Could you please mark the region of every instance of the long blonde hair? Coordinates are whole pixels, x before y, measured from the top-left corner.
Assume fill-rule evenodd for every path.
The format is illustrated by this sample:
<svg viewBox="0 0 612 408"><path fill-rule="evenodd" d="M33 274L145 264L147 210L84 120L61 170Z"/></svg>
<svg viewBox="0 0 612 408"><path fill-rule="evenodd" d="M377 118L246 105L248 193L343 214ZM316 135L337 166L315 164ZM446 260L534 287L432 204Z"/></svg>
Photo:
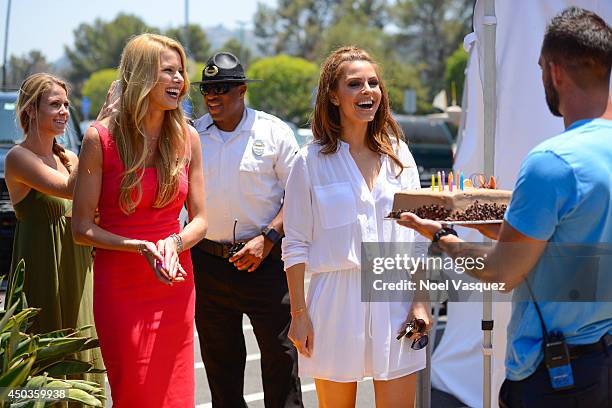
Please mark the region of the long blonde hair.
<svg viewBox="0 0 612 408"><path fill-rule="evenodd" d="M28 111L38 111L42 97L47 92L55 85L61 86L68 96L68 88L66 83L62 80L48 73L37 73L27 77L21 84L18 94L18 99L16 107L16 118L17 118L26 138L32 127L32 118ZM69 173L71 172L71 164L63 146L59 144L54 137L52 151L60 160Z"/></svg>
<svg viewBox="0 0 612 408"><path fill-rule="evenodd" d="M349 46L339 48L332 52L322 65L317 91L316 101L311 121L311 125L315 141L322 146L321 151L324 155L337 152L341 131L340 114L339 107L331 103L331 93L337 89L339 79L343 71L345 63L356 61L366 61L372 64L378 77L381 94L381 101L373 121L369 122L367 128L367 144L369 149L375 152L388 155L391 159L400 169L398 175L403 171L404 165L400 160L393 148L391 138L395 138L398 146L403 133L400 127L392 117L388 94L377 65L367 52L357 47Z"/></svg>
<svg viewBox="0 0 612 408"><path fill-rule="evenodd" d="M142 189L141 182L149 149L148 142L144 132L144 119L149 107L148 95L157 83L161 53L167 49L174 50L180 55L182 67L186 70L186 56L182 47L177 41L161 35L151 34L142 34L131 39L124 48L121 59L120 70L121 95L119 112L111 123L111 129L124 169L123 177L120 186L119 206L124 213L129 214L133 212L142 198ZM187 137L181 102L189 88L189 80L184 70L184 86L179 96L179 103L176 109L166 111L157 144L160 158L154 162L158 178L157 194L153 207L158 208L164 207L174 199L178 193L180 177L184 170L185 143Z"/></svg>

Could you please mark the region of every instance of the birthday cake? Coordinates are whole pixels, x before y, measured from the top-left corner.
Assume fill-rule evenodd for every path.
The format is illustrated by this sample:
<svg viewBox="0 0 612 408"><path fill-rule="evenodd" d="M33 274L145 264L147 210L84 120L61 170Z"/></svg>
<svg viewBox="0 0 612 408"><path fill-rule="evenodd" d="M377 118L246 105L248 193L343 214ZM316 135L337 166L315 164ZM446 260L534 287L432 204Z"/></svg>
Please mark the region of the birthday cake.
<svg viewBox="0 0 612 408"><path fill-rule="evenodd" d="M507 190L500 190L495 188L495 180L491 177L488 183L481 180L479 187L474 187L474 183L469 179L459 185L453 185L452 181L448 183L433 183L431 189L407 190L396 193L394 197L393 210L389 215L390 218L398 218L402 212L411 212L422 218L441 221L486 221L503 220L504 214L510 201L512 192Z"/></svg>

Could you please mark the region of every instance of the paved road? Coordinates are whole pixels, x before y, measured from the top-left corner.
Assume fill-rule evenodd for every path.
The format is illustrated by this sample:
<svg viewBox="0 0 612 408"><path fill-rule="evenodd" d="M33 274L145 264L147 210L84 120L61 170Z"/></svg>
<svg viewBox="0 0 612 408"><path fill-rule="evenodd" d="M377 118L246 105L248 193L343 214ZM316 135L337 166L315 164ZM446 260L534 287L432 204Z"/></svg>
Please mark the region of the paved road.
<svg viewBox="0 0 612 408"><path fill-rule="evenodd" d="M247 318L245 317L243 328L247 347L247 361L245 373L245 387L244 391L245 399L250 407L263 408L263 389L261 381L260 359L258 346L251 326ZM198 347L196 346L196 408L205 408L212 407L210 400L210 393L206 379L206 375L202 364ZM313 379L303 379L302 384L303 400L306 407L317 407L318 403L315 390ZM373 392L370 384L364 383L359 389L359 396L360 402L357 407L373 407Z"/></svg>

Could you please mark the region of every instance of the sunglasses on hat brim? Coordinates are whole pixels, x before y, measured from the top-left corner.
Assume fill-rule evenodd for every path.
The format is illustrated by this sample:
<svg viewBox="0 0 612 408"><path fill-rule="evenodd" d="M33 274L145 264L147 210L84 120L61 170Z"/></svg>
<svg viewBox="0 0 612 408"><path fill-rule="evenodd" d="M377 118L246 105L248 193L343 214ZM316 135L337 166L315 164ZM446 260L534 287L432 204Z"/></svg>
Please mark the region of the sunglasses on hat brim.
<svg viewBox="0 0 612 408"><path fill-rule="evenodd" d="M199 84L199 89L201 94L205 96L209 94L222 95L227 94L232 88L245 84L241 82L222 82L220 83L203 83Z"/></svg>

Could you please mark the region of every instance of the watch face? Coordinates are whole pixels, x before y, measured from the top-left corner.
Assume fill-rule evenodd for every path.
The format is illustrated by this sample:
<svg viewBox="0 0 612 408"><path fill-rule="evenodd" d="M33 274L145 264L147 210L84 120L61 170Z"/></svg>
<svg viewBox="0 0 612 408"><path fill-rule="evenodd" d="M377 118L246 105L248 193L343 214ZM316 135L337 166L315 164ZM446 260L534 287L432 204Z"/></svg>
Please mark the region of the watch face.
<svg viewBox="0 0 612 408"><path fill-rule="evenodd" d="M276 244L281 238L281 236L275 229L268 227L267 227L262 230L262 234L263 234L265 238L269 239L272 242Z"/></svg>

